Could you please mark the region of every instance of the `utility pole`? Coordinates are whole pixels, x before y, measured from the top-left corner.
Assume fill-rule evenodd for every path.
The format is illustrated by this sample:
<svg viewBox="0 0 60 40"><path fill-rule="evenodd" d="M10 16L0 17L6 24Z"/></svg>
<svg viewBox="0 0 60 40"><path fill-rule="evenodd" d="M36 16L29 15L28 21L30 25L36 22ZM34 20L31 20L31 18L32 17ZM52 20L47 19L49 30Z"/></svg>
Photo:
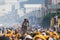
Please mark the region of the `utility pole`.
<svg viewBox="0 0 60 40"><path fill-rule="evenodd" d="M57 7L57 0L56 1L56 13L54 17L54 26L56 31L57 31L58 25L58 21L57 10L58 12Z"/></svg>
<svg viewBox="0 0 60 40"><path fill-rule="evenodd" d="M56 16L57 14L57 0L56 1Z"/></svg>

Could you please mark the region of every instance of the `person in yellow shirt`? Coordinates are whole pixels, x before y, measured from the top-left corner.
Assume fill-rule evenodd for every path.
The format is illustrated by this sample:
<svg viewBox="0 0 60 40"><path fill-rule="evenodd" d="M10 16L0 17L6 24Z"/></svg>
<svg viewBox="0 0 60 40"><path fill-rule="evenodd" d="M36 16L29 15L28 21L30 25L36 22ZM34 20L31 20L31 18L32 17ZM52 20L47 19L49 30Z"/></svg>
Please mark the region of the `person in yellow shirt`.
<svg viewBox="0 0 60 40"><path fill-rule="evenodd" d="M6 37L9 36L11 40L12 40L13 34L14 36L14 31L12 30L8 30L7 33L4 34Z"/></svg>
<svg viewBox="0 0 60 40"><path fill-rule="evenodd" d="M59 36L57 32L55 31L54 30L53 34L56 39L59 39Z"/></svg>
<svg viewBox="0 0 60 40"><path fill-rule="evenodd" d="M50 35L53 35L53 32L49 32Z"/></svg>
<svg viewBox="0 0 60 40"><path fill-rule="evenodd" d="M22 34L18 33L14 35L16 35L16 40L20 40L18 39L22 36L20 35Z"/></svg>
<svg viewBox="0 0 60 40"><path fill-rule="evenodd" d="M43 37L47 40L48 40L49 36L47 35L46 35Z"/></svg>
<svg viewBox="0 0 60 40"><path fill-rule="evenodd" d="M38 40L38 39L42 40L46 40L43 35L39 35L41 34L34 36L33 40Z"/></svg>

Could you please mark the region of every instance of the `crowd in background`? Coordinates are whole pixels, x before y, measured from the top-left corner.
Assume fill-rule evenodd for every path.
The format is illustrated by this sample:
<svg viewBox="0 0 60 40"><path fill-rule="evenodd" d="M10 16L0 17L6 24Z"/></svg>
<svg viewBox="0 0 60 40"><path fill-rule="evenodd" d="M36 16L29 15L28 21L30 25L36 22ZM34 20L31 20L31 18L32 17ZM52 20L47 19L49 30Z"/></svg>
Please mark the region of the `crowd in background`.
<svg viewBox="0 0 60 40"><path fill-rule="evenodd" d="M16 28L0 28L0 40L60 40L60 28L56 27L45 28L39 27L41 28L37 28L37 25L35 29L35 27L33 28L34 27L29 27L29 21L26 19L25 18L23 24L22 22L22 27L19 27L15 29Z"/></svg>
<svg viewBox="0 0 60 40"><path fill-rule="evenodd" d="M22 32L22 30L20 30L21 28L14 29L10 28L8 28L6 29L1 30L0 28L0 40L60 40L60 29L59 27L57 31L52 28L45 28L47 29L42 28L36 29L37 28L31 29L33 28L28 29L27 32Z"/></svg>

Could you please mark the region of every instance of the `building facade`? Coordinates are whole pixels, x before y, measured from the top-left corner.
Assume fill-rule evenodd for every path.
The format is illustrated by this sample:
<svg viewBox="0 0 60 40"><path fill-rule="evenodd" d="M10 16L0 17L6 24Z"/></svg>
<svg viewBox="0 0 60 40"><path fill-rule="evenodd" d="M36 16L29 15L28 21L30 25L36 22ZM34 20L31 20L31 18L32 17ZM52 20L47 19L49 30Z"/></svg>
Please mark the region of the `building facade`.
<svg viewBox="0 0 60 40"><path fill-rule="evenodd" d="M35 12L36 16L36 17L40 17L44 16L45 11L45 7L44 4L26 4L24 5L25 11L25 13L29 13L33 11ZM39 11L39 15L38 13Z"/></svg>
<svg viewBox="0 0 60 40"><path fill-rule="evenodd" d="M59 10L56 9L60 9L60 3L59 5L60 1L60 0L45 0L45 1L46 13L55 13Z"/></svg>
<svg viewBox="0 0 60 40"><path fill-rule="evenodd" d="M52 0L52 4L56 4L60 3L60 0Z"/></svg>
<svg viewBox="0 0 60 40"><path fill-rule="evenodd" d="M31 25L36 24L40 24L40 23L42 19L40 19L44 16L45 12L45 5L43 4L25 4L24 7L24 14L25 14L23 18L24 20L24 18L28 18L30 20L30 24L33 24Z"/></svg>

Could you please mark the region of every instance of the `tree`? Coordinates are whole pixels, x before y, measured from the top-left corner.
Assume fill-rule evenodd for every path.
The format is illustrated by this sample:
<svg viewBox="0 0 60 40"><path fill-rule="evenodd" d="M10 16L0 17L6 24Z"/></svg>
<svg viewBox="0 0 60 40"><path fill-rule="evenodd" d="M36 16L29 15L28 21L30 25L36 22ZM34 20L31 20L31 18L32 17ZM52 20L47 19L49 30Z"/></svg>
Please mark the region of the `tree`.
<svg viewBox="0 0 60 40"><path fill-rule="evenodd" d="M50 27L50 24L51 18L55 16L57 14L55 13L49 13L47 14L43 17L42 24L43 27L48 28ZM57 12L58 18L60 18L60 12Z"/></svg>

